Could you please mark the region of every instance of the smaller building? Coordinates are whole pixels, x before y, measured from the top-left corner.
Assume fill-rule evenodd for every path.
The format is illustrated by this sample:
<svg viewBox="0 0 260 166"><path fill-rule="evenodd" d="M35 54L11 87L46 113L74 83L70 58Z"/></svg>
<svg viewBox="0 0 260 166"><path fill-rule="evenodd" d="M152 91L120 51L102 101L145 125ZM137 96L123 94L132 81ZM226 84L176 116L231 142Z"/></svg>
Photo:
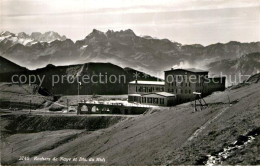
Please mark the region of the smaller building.
<svg viewBox="0 0 260 166"><path fill-rule="evenodd" d="M164 90L165 82L163 81L140 81L134 80L136 81L129 82L128 87L128 94L142 94L158 92L163 92Z"/></svg>
<svg viewBox="0 0 260 166"><path fill-rule="evenodd" d="M213 77L208 79L210 79L210 80L208 84L209 94L216 91L224 91L225 89L225 87L226 77Z"/></svg>
<svg viewBox="0 0 260 166"><path fill-rule="evenodd" d="M165 106L170 106L175 105L177 101L176 99L176 95L174 94L169 93L165 92L154 92L156 93L140 94L129 94L128 97L128 102L135 102L140 103L146 105L146 104L148 105Z"/></svg>

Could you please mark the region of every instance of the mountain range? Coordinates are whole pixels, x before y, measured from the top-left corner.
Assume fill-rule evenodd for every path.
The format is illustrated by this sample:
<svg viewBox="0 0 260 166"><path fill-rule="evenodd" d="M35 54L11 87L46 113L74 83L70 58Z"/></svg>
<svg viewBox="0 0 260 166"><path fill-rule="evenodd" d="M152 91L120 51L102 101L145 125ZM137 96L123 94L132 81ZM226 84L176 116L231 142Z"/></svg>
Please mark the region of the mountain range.
<svg viewBox="0 0 260 166"><path fill-rule="evenodd" d="M231 41L227 43L219 43L203 46L199 44L187 45L183 45L180 43L171 41L167 39L159 39L148 36L138 36L131 29L126 30L116 31L109 30L105 33L95 29L83 39L75 42L55 32L35 33L28 35L24 33L15 34L8 32L1 33L0 38L0 55L22 66L35 69L40 67L44 67L48 64L61 65L67 65L92 62L107 62L115 64L122 67L129 67L159 77L163 78L163 71L173 67L176 68L187 68L192 67L209 70L211 74L218 74L222 72L225 74L254 74L260 71L259 60L260 42L242 43L235 41ZM255 65L250 65L252 63Z"/></svg>

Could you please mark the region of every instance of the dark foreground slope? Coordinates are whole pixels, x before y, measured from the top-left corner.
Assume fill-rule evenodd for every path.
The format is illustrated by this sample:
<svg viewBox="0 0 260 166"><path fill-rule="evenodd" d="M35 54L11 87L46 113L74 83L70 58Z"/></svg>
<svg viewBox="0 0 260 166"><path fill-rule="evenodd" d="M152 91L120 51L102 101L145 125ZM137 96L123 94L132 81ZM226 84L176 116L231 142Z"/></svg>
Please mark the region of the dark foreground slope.
<svg viewBox="0 0 260 166"><path fill-rule="evenodd" d="M145 80L156 81L158 78L148 75L144 73L131 68L123 68L119 66L109 63L97 63L91 62L83 64L63 66L55 66L50 64L45 67L34 70L28 70L26 69L22 70L23 68L11 62L0 56L0 66L5 66L4 70L0 70L1 77L0 78L0 82L19 82L19 81L25 84L36 84L42 87L47 89L50 93L54 94L63 95L78 95L78 89L79 88L79 95L90 95L95 94L106 95L110 95L127 94L128 88L128 83L136 79L141 80ZM78 83L78 82L83 83L78 87Z"/></svg>
<svg viewBox="0 0 260 166"><path fill-rule="evenodd" d="M16 64L6 59L1 56L0 57L0 74L3 73L18 72L22 72L27 71L27 69Z"/></svg>
<svg viewBox="0 0 260 166"><path fill-rule="evenodd" d="M4 113L1 109L1 122L0 120L1 128L1 164L13 164L19 161L20 156L28 156L30 157L35 156L49 150L54 149L75 139L82 133L89 134L93 131L101 129L106 128L116 123L121 120L125 119L125 117L113 116L98 117L90 116L73 116L51 115L42 115L14 114Z"/></svg>
<svg viewBox="0 0 260 166"><path fill-rule="evenodd" d="M122 121L115 125L105 129L79 135L78 137L68 142L37 154L37 156L44 157L83 157L87 158L104 157L107 165L146 164L203 164L198 162L205 159L206 155L213 154L220 151L226 146L236 141L242 136L260 127L260 104L260 83L254 83L250 85L246 85L236 89L216 93L204 99L210 104L208 108L194 113L191 103L183 104L175 107L154 109L144 115ZM225 164L255 164L259 163L259 135L250 143L241 149L236 149L235 155L230 156L222 162ZM44 164L55 163L47 161L30 161L17 162L20 164ZM90 164L87 162L71 162L59 161L58 164ZM3 157L1 161L6 161ZM16 145L13 141L11 144ZM230 105L228 98L230 98ZM26 153L29 154L30 150Z"/></svg>

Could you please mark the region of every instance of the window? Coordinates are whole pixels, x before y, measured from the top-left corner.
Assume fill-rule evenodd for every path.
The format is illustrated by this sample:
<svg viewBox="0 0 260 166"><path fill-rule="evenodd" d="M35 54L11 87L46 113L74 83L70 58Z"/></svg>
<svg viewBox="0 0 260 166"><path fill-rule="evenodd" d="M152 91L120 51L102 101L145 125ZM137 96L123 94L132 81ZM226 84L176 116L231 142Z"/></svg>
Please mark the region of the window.
<svg viewBox="0 0 260 166"><path fill-rule="evenodd" d="M163 105L164 103L164 98L160 98L160 104Z"/></svg>

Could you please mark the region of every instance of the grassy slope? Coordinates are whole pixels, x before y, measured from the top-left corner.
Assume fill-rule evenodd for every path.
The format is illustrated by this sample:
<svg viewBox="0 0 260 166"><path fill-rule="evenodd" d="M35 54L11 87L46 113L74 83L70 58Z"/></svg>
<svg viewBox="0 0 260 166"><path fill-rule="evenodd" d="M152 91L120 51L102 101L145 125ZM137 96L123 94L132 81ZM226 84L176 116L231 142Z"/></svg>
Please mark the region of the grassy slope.
<svg viewBox="0 0 260 166"><path fill-rule="evenodd" d="M4 164L11 164L15 162L18 162L19 156L34 156L44 151L55 148L57 146L58 146L64 142L68 142L70 140L76 138L78 134L82 133L85 130L61 130L59 131L46 131L37 133L25 134L16 134L9 137L5 140L0 140L4 142L2 143L1 144L1 155L2 163L4 158Z"/></svg>
<svg viewBox="0 0 260 166"><path fill-rule="evenodd" d="M0 83L0 101L9 101L15 103L19 103L24 104L22 103L28 104L30 103L30 99L32 104L35 104L40 106L50 99L51 98L46 97L41 95L36 92L36 85L34 85L30 86L26 84L22 85L7 83ZM12 107L12 105L9 106Z"/></svg>
<svg viewBox="0 0 260 166"><path fill-rule="evenodd" d="M239 135L246 135L250 131L260 126L260 93L259 95L260 87L260 83L249 86L243 87L239 89L233 90L229 93L228 92L224 92L225 95L229 94L232 101L238 100L239 101L226 110L224 114L215 120L215 122L210 124L197 138L190 142L182 146L174 152L167 155L166 160L170 163L179 164L183 163L188 164L193 164L197 161L203 156L217 152L233 142L236 141ZM250 164L254 165L259 164L260 160L259 150L257 150L260 144L258 136L254 142L244 149L235 151L235 155L223 162L223 164ZM228 102L220 93L217 95L211 96L209 99L213 101Z"/></svg>
<svg viewBox="0 0 260 166"><path fill-rule="evenodd" d="M125 119L119 116L113 117L105 116L107 117L79 116L66 116L30 115L6 115L4 114L0 116L1 120L0 122L1 126L1 151L2 155L1 158L2 164L12 164L18 161L19 156L28 156L32 157L36 155L57 147L62 144L67 143L71 140L76 138L78 134L84 131L87 133L94 130L105 128L114 124L121 120Z"/></svg>
<svg viewBox="0 0 260 166"><path fill-rule="evenodd" d="M229 104L223 104L213 105L201 111L192 114L193 108L190 103L185 104L170 108L166 108L152 111L145 115L141 115L136 118L128 119L106 129L95 131L90 134L83 134L68 143L63 144L51 150L45 151L37 156L56 157L62 156L67 157L105 157L108 164L162 164L166 163L179 164L193 164L202 156L220 149L226 143L233 142L239 135L244 134L254 128L260 126L259 119L260 85L259 83L233 90L214 94L206 98L207 102L212 103L219 102L228 103L228 99L227 95L229 95L231 101L240 100L229 108ZM208 121L210 121L222 111L224 112L202 130L199 135L190 141L188 141L195 131ZM35 162L29 161L30 164L47 163L45 162ZM257 156L254 151L251 151L251 156ZM253 158L248 160L250 164ZM85 162L77 164L87 164ZM248 158L248 156L243 157Z"/></svg>

